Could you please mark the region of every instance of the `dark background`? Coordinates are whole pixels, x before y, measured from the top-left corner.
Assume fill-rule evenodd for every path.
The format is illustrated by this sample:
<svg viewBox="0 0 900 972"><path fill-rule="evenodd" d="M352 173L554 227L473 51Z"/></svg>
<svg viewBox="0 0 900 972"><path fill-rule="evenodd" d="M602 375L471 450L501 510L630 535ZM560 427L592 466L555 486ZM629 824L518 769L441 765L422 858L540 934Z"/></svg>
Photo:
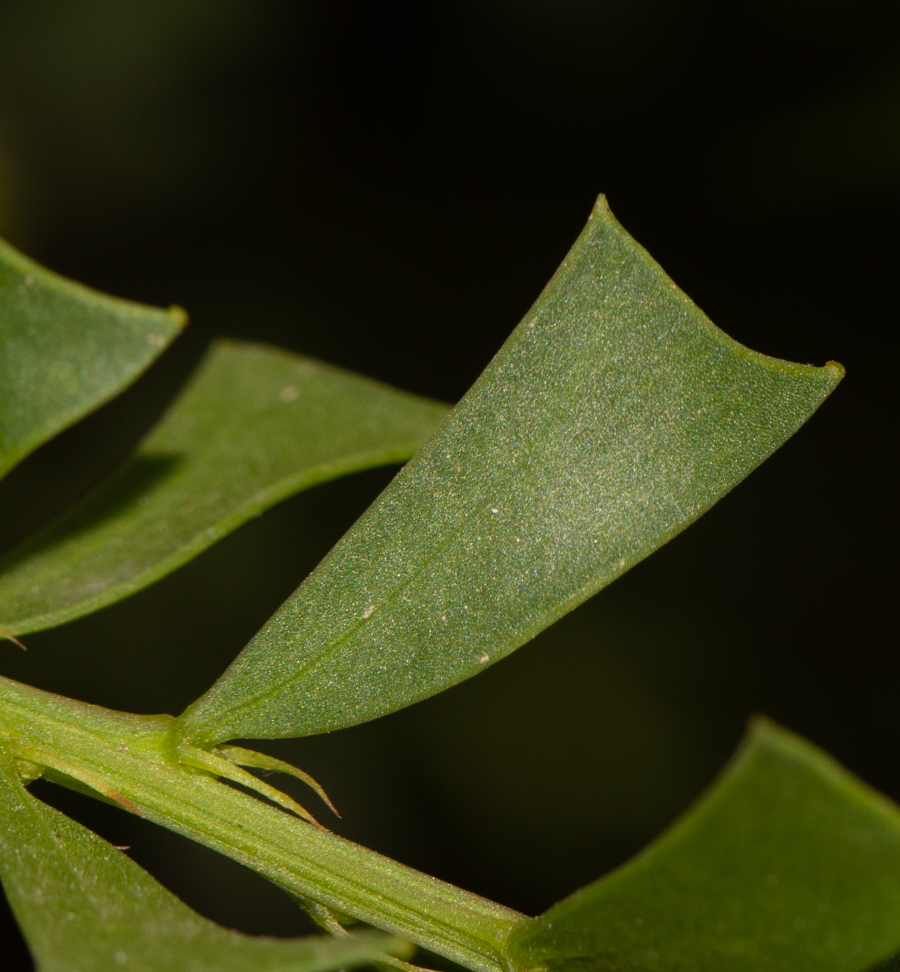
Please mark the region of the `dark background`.
<svg viewBox="0 0 900 972"><path fill-rule="evenodd" d="M859 0L461 0L411 4L287 0L6 0L0 3L0 234L51 268L117 295L190 310L192 326L152 371L122 397L30 458L0 486L0 542L7 548L66 505L122 458L154 420L216 334L272 342L447 401L460 397L526 310L574 240L601 190L625 226L724 330L753 349L803 362L842 361L848 377L807 428L696 526L508 660L460 687L381 721L324 737L260 745L314 773L344 813L337 831L424 870L534 914L634 853L698 796L736 746L748 715L761 710L820 744L875 786L900 799L900 654L896 647L895 384L898 201L900 197L900 5ZM123 710L177 712L200 694L391 478L380 470L315 489L267 514L158 585L94 616L25 639L30 652L0 643L0 672L40 687ZM34 791L107 835L205 915L249 931L299 935L306 927L288 898L228 860L113 809L39 783ZM4 968L27 968L27 956L10 920L0 932Z"/></svg>

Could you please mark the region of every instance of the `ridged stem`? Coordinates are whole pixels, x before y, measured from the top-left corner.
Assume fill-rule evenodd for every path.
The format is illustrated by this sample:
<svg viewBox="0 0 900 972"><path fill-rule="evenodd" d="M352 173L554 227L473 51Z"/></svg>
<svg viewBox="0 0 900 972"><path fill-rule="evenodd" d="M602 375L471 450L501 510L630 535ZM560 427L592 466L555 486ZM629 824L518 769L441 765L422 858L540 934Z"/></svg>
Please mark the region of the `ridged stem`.
<svg viewBox="0 0 900 972"><path fill-rule="evenodd" d="M20 758L61 773L128 809L241 862L290 892L313 900L405 938L478 972L509 972L504 944L512 931L528 920L524 915L405 866L315 826L222 783L209 774L179 763L170 741L171 716L134 716L76 702L0 678L0 735L6 749Z"/></svg>

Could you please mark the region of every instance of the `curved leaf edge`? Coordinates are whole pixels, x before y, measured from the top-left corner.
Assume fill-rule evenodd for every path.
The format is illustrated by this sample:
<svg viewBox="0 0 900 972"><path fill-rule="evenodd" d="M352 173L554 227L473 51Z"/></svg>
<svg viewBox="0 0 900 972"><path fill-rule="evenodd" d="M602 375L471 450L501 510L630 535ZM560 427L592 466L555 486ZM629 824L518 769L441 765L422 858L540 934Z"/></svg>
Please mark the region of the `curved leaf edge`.
<svg viewBox="0 0 900 972"><path fill-rule="evenodd" d="M357 453L340 462L322 464L299 475L287 477L251 497L228 517L200 533L170 556L160 561L152 568L135 575L126 583L109 588L100 594L65 609L27 618L20 622L4 624L3 630L17 636L53 628L94 613L150 586L187 564L254 518L302 491L354 473L405 462L420 443L407 449L385 450ZM10 560L22 550L17 548L7 554ZM0 573L9 561L5 556L0 562ZM40 540L43 530L25 543ZM46 527L47 532L55 526L55 522Z"/></svg>
<svg viewBox="0 0 900 972"><path fill-rule="evenodd" d="M596 201L586 225L560 265L520 323L453 410L435 431L433 438L438 438L462 406L477 395L485 384L493 380L514 353L513 340L537 315L545 298L577 262L583 249L591 243L595 234L594 221L604 220L638 252L654 275L694 319L699 321L716 342L756 365L772 371L786 373L814 380L818 386L815 403L803 420L791 434L795 433L835 389L845 375L845 368L839 363L831 360L822 366L792 362L755 351L737 341L720 328L674 283L661 266L621 225L611 211L604 195ZM522 629L519 645L527 642L626 572L651 553L668 543L716 504L722 496L718 496L701 506L691 515L664 532L636 559L625 558L618 569L603 577L592 579L547 613L535 617L531 624ZM238 738L263 738L259 733L212 728L204 723L216 721L216 717L199 711L205 706L209 710L215 703L210 701L221 685L243 661L245 655L263 634L274 626L287 605L298 595L301 586L266 623L211 688L179 715L177 723L186 740L206 745ZM289 673L269 679L265 690L228 707L230 715L239 708L256 707L281 693L293 676ZM404 477L413 476L424 452L420 450L401 471ZM307 730L284 732L278 729L264 738L285 738L310 734ZM357 522L362 523L385 498L385 491ZM316 569L320 569L346 540L349 530ZM429 691L404 703L409 706L435 693ZM754 465L728 488L733 489L750 474ZM783 442L767 450L759 462L772 455ZM341 726L330 726L316 731L330 731ZM490 663L506 656L499 653ZM449 683L436 691L452 687ZM397 709L385 709L380 715ZM362 721L379 716L366 716Z"/></svg>
<svg viewBox="0 0 900 972"><path fill-rule="evenodd" d="M580 889L513 931L507 947L512 967L557 972L605 972L614 968L635 972L686 968L684 954L663 953L653 935L651 914L667 920L683 911L680 930L692 929L686 939L711 923L705 910L717 908L711 901L699 904L675 884L660 883L670 893L666 902L644 898L635 911L634 885L640 888L642 878L657 876L708 825L749 782L759 787L758 762L772 756L790 760L795 772L812 777L845 814L856 810L889 835L894 860L900 852L900 806L858 777L820 747L762 715L753 716L735 753L705 791L673 822L635 856L596 881ZM879 896L880 910L891 915L891 930L886 937L884 924L866 925L870 915L864 915L852 947L834 945L834 963L824 970L820 955L809 964L801 953L784 965L784 954L767 956L765 966L793 972L879 972L900 969L900 920L890 902L900 900L900 872L891 872L890 891ZM720 953L718 938L733 933L720 925L708 930L707 946L691 960L697 972L718 972L726 955L734 957L736 971L760 967L747 961L744 944L736 943ZM606 908L599 931L588 932L582 944L572 938L572 923L584 930L593 902L608 903L624 899L628 903L623 917ZM818 886L823 875L798 858L793 863L796 874L788 867L785 879L807 881L827 899L837 888L832 885ZM746 921L759 904L758 891L741 883L740 893ZM646 944L636 949L631 944L620 951L616 940L625 927L627 939L644 927ZM869 852L873 836L853 833L855 819L841 835L853 847L855 840ZM798 926L822 939L834 937L835 928L817 928L814 920ZM794 825L808 808L791 793ZM711 857L709 868L720 880L725 876L719 858ZM745 855L749 861L761 848L745 843ZM569 924L564 934L560 952L552 941ZM778 875L767 877L766 886L778 888ZM868 957L852 961L855 950L868 951ZM771 940L783 946L785 940L783 930ZM823 845L820 852L827 856L831 848ZM723 886L719 897L727 897L727 887Z"/></svg>
<svg viewBox="0 0 900 972"><path fill-rule="evenodd" d="M57 290L79 301L95 303L116 313L153 311L167 317L172 330L170 334L158 336L159 340L150 345L147 358L141 365L135 368L114 388L99 396L86 408L71 416L51 431L39 430L21 442L4 456L0 468L0 479L39 447L114 399L129 387L151 366L188 324L190 317L184 308L174 304L166 308L159 308L108 294L55 272L27 256L4 239L0 237L0 260L25 277L34 277L42 280Z"/></svg>
<svg viewBox="0 0 900 972"><path fill-rule="evenodd" d="M707 315L669 275L661 265L640 242L631 236L632 243L641 253L660 279L667 285L674 296L690 313L697 314L711 335L723 344L750 360L774 370L798 374L811 374L820 375L824 372L832 376L834 388L845 375L845 367L839 362L830 360L821 365L791 361L757 351L738 341L717 325ZM597 199L588 220L588 226L578 239L550 282L562 271L589 237L588 230L590 222L598 216L610 219L623 232L627 232L612 212L605 194L600 194Z"/></svg>
<svg viewBox="0 0 900 972"><path fill-rule="evenodd" d="M0 619L0 630L11 635L23 635L56 627L96 612L148 587L185 565L254 518L302 491L354 473L406 462L423 445L420 437L387 449L369 449L349 454L336 461L320 463L274 482L250 496L226 517L199 531L186 543L151 567L89 598L83 599L63 608L18 619ZM189 393L219 350L260 350L311 364L317 369L395 396L449 412L452 407L442 402L426 398L363 375L270 345L218 337L212 341L208 350L173 402L129 457L88 493L18 546L0 555L0 574L24 559L50 535L99 489L118 475L153 437L182 399Z"/></svg>

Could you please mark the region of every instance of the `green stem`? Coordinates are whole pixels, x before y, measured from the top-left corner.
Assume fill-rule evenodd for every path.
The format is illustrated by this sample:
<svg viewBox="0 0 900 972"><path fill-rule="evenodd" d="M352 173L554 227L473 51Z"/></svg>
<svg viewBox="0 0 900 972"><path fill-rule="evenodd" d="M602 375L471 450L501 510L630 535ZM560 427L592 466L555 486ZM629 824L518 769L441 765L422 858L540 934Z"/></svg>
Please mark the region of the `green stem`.
<svg viewBox="0 0 900 972"><path fill-rule="evenodd" d="M222 783L209 774L179 763L169 735L171 716L135 716L77 702L0 678L0 741L14 755L73 778L109 800L243 863L287 890L404 937L477 972L510 972L504 946L511 932L529 919L517 912L418 872L315 826Z"/></svg>

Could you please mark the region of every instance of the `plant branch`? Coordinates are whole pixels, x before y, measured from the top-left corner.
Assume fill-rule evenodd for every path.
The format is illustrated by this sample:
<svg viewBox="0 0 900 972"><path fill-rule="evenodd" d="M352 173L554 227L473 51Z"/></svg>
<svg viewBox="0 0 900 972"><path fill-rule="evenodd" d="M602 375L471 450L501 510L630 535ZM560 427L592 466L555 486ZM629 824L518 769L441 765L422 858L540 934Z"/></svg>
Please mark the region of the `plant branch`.
<svg viewBox="0 0 900 972"><path fill-rule="evenodd" d="M172 716L135 716L71 700L0 678L0 743L11 755L65 775L119 805L239 861L289 891L399 935L478 972L509 972L504 946L511 932L530 920L519 913L393 861L219 782L209 773L180 763L170 735Z"/></svg>

